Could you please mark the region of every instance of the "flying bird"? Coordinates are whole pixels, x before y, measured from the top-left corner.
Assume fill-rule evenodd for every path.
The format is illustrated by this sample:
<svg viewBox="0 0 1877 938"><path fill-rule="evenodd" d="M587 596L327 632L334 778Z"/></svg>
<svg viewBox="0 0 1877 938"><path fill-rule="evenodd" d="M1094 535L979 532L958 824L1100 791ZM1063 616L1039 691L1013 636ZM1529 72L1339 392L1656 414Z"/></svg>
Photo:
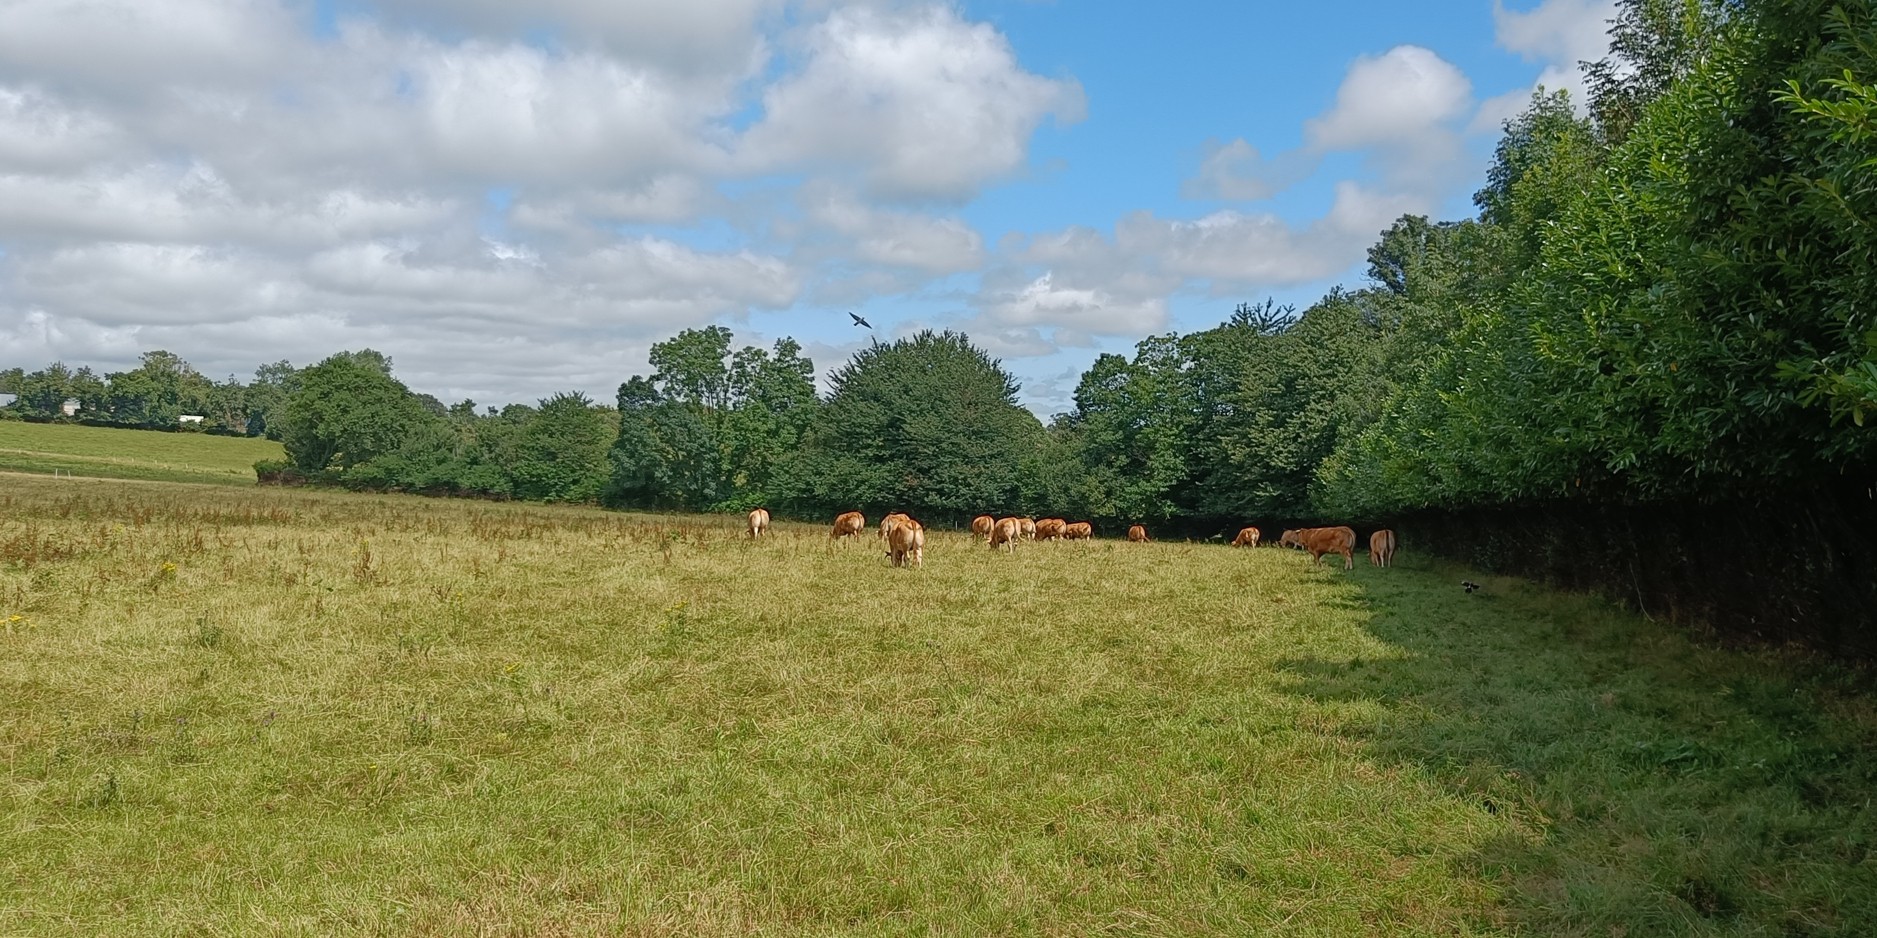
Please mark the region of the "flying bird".
<svg viewBox="0 0 1877 938"><path fill-rule="evenodd" d="M855 325L866 327L870 330L873 328L867 320L860 316L849 311L849 314Z"/></svg>

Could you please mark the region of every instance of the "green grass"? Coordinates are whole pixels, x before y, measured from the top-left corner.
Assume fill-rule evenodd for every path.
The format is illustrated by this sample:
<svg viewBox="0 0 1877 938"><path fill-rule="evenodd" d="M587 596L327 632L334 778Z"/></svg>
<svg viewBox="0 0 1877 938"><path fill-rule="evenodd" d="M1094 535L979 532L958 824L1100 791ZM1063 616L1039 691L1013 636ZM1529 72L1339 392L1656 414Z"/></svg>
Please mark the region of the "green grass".
<svg viewBox="0 0 1877 938"><path fill-rule="evenodd" d="M872 543L830 548L823 528L788 525L760 544L738 536L739 519L634 517L582 509L315 492L11 477L0 502L0 934L721 934L1862 935L1877 921L1876 708L1854 675L1776 653L1715 650L1593 602L1495 579L1474 596L1405 547L1401 569L1314 570L1300 553L1167 543L1039 544L1007 557L938 532L923 570L891 570Z"/></svg>
<svg viewBox="0 0 1877 938"><path fill-rule="evenodd" d="M60 424L37 424L14 421L0 421L0 471L157 481L253 485L255 478L252 466L257 460L283 458L280 443L261 439L189 433L172 433Z"/></svg>

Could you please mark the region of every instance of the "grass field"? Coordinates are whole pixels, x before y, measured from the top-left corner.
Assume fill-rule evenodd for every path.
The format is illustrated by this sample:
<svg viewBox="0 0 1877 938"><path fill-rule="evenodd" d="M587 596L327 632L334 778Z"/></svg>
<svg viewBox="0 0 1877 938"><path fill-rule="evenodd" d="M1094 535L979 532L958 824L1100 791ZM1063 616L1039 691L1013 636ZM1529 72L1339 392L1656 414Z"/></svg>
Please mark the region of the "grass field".
<svg viewBox="0 0 1877 938"><path fill-rule="evenodd" d="M1711 649L1602 605L1498 579L1470 596L1406 544L1400 569L1313 570L1299 553L1166 543L1034 544L1006 557L939 533L921 570L889 569L872 542L831 548L821 528L782 524L776 537L750 544L731 519L631 516L581 509L316 492L6 476L0 496L0 934L953 935L1868 935L1877 919L1877 708L1857 677L1803 658Z"/></svg>
<svg viewBox="0 0 1877 938"><path fill-rule="evenodd" d="M37 424L14 421L0 421L0 471L143 480L251 485L256 480L252 465L258 460L283 458L280 443L262 439L121 429L62 424Z"/></svg>

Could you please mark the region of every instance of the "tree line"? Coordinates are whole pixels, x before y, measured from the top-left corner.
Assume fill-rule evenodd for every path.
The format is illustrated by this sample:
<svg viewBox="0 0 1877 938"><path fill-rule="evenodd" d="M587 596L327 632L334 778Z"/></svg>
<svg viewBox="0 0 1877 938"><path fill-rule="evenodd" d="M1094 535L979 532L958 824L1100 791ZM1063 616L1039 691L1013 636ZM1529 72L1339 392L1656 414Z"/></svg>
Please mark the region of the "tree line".
<svg viewBox="0 0 1877 938"><path fill-rule="evenodd" d="M1581 113L1563 93L1540 92L1505 127L1470 219L1399 218L1370 249L1367 282L1335 290L1303 309L1245 302L1209 330L1144 338L1129 355L1102 354L1079 379L1071 409L1044 422L1017 404L1018 386L1000 364L957 332L927 332L863 349L830 374L827 394L816 393L815 368L792 339L734 350L726 328L689 329L653 347L650 373L625 380L610 405L573 394L478 413L472 402L449 406L406 389L376 352L341 353L309 367L265 366L250 384L207 382L169 353L151 352L137 370L100 377L59 367L0 375L17 413L44 419L52 401L78 397L87 415L129 426L174 426L176 412L207 412L213 427L280 438L289 462L263 470L358 487L703 511L767 508L813 518L834 510L907 510L942 523L981 512L1016 512L1222 530L1252 519L1384 519L1415 511L1566 503L1612 505L1729 499L1870 470L1877 439L1877 225L1877 27L1869 7L1812 0L1624 0L1612 28L1612 57L1590 66L1590 96Z"/></svg>

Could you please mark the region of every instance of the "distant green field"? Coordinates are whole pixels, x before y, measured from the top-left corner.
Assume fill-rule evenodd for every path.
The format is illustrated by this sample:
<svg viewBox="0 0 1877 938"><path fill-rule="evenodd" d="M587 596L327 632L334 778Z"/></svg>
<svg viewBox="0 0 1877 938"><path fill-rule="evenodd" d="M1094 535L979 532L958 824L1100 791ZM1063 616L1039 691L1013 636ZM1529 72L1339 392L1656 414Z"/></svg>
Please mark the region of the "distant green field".
<svg viewBox="0 0 1877 938"><path fill-rule="evenodd" d="M0 471L23 472L140 480L252 485L254 461L284 456L281 445L273 441L192 433L170 433L57 424L0 422Z"/></svg>

